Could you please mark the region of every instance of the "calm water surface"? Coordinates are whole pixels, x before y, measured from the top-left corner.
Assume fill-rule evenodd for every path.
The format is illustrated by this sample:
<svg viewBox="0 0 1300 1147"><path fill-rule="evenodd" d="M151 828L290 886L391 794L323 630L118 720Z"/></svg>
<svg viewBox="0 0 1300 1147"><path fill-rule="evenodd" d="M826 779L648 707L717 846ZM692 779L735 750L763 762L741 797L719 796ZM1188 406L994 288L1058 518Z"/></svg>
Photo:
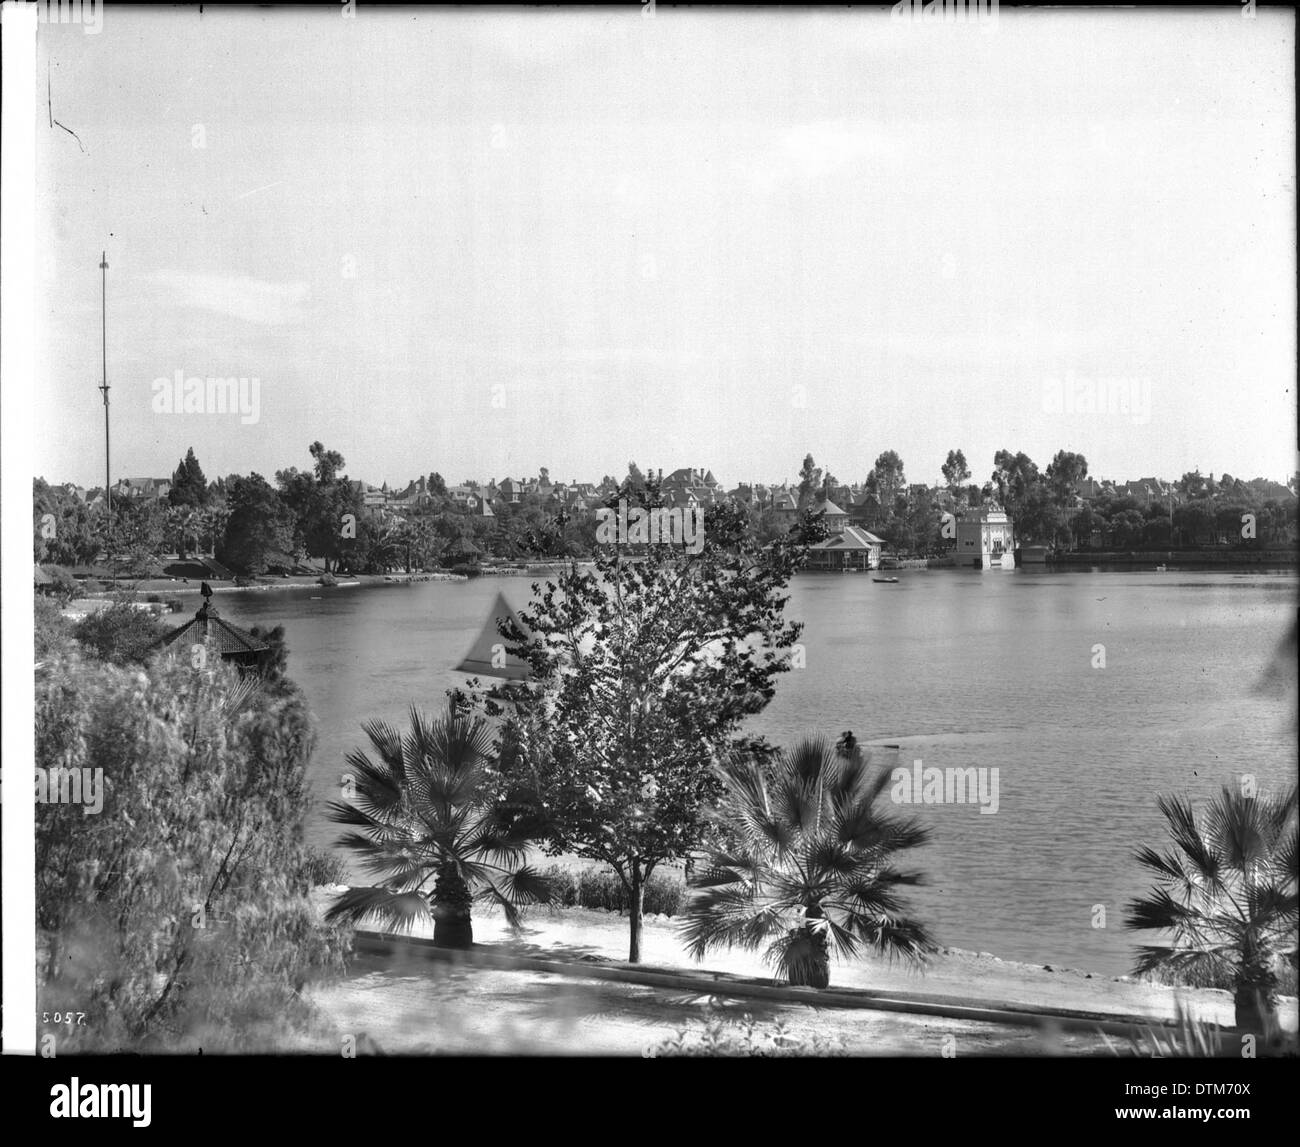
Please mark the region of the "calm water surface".
<svg viewBox="0 0 1300 1147"><path fill-rule="evenodd" d="M943 944L1115 975L1129 970L1134 939L1119 928L1123 903L1145 887L1131 850L1161 836L1156 794L1177 791L1199 799L1248 772L1269 789L1296 776L1297 745L1286 707L1254 689L1297 608L1295 576L1248 573L1043 572L1018 571L904 571L897 585L876 584L864 575L800 575L792 585L787 614L804 623L805 668L782 675L772 703L750 726L783 746L805 734L853 732L889 764L998 768L999 810L987 816L975 804L918 806L913 809L933 830L933 842L914 856L931 881L912 901ZM222 611L238 624L284 623L288 632L291 676L305 689L320 736L310 772L318 805L307 829L312 844L328 845L338 832L323 817L323 802L337 797L345 752L365 742L359 723L374 716L402 725L410 705L440 712L448 689L467 680L452 668L470 648L499 589L516 608L527 602L531 580L486 578L465 582L248 593L225 596ZM1101 645L1106 667L1094 667Z"/></svg>

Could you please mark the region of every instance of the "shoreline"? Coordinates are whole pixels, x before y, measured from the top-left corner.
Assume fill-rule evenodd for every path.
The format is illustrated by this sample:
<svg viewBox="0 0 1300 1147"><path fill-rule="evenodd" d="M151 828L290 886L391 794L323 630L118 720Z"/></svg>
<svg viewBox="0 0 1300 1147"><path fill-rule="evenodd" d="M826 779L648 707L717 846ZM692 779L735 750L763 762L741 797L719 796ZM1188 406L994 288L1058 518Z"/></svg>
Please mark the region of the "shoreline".
<svg viewBox="0 0 1300 1147"><path fill-rule="evenodd" d="M1180 1004L1207 1021L1230 1027L1234 1022L1233 994L1227 990L1158 984L1126 976L1109 976L1053 964L1035 964L1006 960L991 953L941 946L923 971L873 956L832 965L831 989L917 992L966 999L973 1004L1003 999L1031 1008L1037 1006L1158 1019L1177 1019ZM570 962L625 964L627 956L628 926L626 914L596 909L572 908L535 909L525 915L521 932L513 935L499 910L475 906L473 919L475 948L487 952L520 953ZM643 920L641 965L647 970L673 970L696 975L712 972L771 979L759 953L719 950L698 963L689 959L679 943L673 918L647 914ZM1297 997L1282 997L1278 1010L1282 1025L1293 1032L1298 1025ZM341 886L313 888L311 897L320 915ZM403 935L427 939L432 937L432 922L422 922Z"/></svg>

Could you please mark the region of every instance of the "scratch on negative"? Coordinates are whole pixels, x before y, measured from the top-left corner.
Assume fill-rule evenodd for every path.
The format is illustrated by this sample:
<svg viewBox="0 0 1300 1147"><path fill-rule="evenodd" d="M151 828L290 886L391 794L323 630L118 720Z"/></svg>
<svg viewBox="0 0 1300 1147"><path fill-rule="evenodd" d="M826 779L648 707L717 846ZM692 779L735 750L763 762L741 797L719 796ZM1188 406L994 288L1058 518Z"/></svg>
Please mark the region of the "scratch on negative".
<svg viewBox="0 0 1300 1147"><path fill-rule="evenodd" d="M83 154L87 151L79 137L74 131L53 118L52 111L52 98L51 77L48 62L47 65L47 108L50 127L58 126L71 135L77 142Z"/></svg>

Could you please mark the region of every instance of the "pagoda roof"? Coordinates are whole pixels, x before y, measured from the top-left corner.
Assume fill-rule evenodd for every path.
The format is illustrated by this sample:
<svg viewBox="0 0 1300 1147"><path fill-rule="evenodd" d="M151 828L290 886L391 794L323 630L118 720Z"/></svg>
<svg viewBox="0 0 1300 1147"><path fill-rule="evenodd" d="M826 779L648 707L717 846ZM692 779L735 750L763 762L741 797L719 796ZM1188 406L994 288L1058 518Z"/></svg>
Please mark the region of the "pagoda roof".
<svg viewBox="0 0 1300 1147"><path fill-rule="evenodd" d="M224 620L215 606L207 600L190 621L168 632L148 646L148 650L160 649L178 644L191 645L214 645L222 658L250 660L270 646L254 635Z"/></svg>

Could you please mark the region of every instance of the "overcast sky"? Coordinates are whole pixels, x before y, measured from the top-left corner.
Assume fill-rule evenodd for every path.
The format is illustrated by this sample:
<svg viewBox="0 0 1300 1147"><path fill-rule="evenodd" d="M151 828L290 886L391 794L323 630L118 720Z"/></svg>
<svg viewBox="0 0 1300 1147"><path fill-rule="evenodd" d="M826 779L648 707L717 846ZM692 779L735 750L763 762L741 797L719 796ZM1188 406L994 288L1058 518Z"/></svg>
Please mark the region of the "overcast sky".
<svg viewBox="0 0 1300 1147"><path fill-rule="evenodd" d="M913 25L866 12L808 14L687 12L435 13L135 10L107 8L100 34L42 25L38 71L39 295L38 471L50 480L103 481L99 252L108 249L108 370L112 389L113 477L169 474L192 444L208 476L309 465L313 439L343 453L350 475L394 484L436 469L449 480L534 475L595 480L628 467L710 466L722 481L793 478L806 452L847 482L862 479L881 450L898 450L912 481L936 481L947 450L960 446L982 482L999 447L1025 451L1043 467L1058 448L1084 452L1096 477L1178 476L1189 469L1285 479L1296 469L1293 15L1260 11L1001 13L995 27ZM257 377L260 416L154 413L155 378ZM1103 379L1139 404L1128 415L1073 408Z"/></svg>

